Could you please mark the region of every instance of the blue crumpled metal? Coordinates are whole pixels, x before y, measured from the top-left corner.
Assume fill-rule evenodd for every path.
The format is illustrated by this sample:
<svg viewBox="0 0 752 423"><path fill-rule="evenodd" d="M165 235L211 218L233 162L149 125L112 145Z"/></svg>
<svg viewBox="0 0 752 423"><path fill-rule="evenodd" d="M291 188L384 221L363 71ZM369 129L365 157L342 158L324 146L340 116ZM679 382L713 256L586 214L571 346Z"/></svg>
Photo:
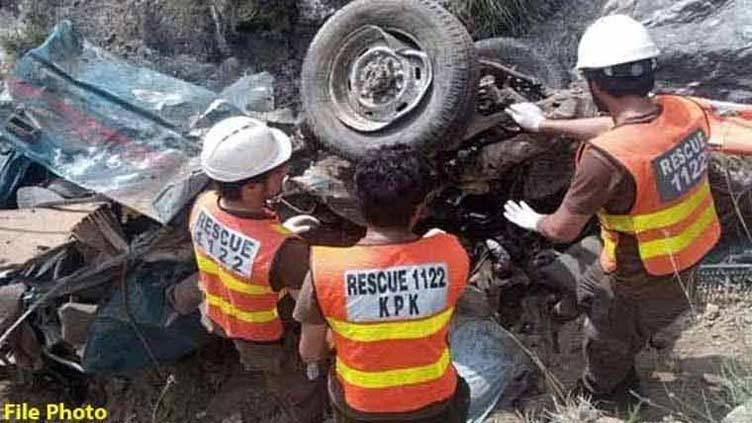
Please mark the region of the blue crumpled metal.
<svg viewBox="0 0 752 423"><path fill-rule="evenodd" d="M510 407L529 387L532 372L531 363L524 353L505 330L493 320L455 314L450 333L450 346L454 365L459 375L463 378L470 388L470 405L466 423L482 423L497 407L502 408Z"/></svg>
<svg viewBox="0 0 752 423"><path fill-rule="evenodd" d="M19 132L18 125L4 125L0 135L12 143L17 150L61 177L106 196L166 225L206 183L207 179L200 171L198 159L201 147L200 133L218 120L241 113L237 108L221 102L216 94L208 90L145 68L132 65L89 43L75 30L68 20L58 24L45 42L22 57L7 80L16 114L28 128ZM211 109L210 119L204 113Z"/></svg>
<svg viewBox="0 0 752 423"><path fill-rule="evenodd" d="M89 330L90 336L85 347L82 365L87 374L117 373L148 367L153 365L149 350L157 361L173 360L195 351L208 340L210 336L201 324L198 311L190 315L180 317L169 325L165 325L167 309L165 294L165 287L171 283L195 272L195 267L192 263L180 264L173 262L143 263L137 268L130 272L126 280L128 304L127 309L124 300L123 291L116 289L109 301L102 306Z"/></svg>
<svg viewBox="0 0 752 423"><path fill-rule="evenodd" d="M0 209L4 209L9 208L15 204L15 195L26 172L31 164L30 160L7 144L0 142Z"/></svg>

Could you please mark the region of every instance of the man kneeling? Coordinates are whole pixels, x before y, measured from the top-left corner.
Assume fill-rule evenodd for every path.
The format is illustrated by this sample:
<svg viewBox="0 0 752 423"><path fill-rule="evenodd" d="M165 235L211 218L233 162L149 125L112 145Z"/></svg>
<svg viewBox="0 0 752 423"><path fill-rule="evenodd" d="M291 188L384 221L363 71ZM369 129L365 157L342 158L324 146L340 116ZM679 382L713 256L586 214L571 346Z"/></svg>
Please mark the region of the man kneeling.
<svg viewBox="0 0 752 423"><path fill-rule="evenodd" d="M467 253L454 236L438 231L432 231L422 237L411 232L431 184L431 169L421 156L403 147L381 149L356 165L355 180L356 195L367 224L367 235L356 245L348 248L312 247L310 273L301 290L294 316L302 325L300 352L304 361L314 363L324 359L328 351L327 330L331 329L337 359L329 378L329 394L337 422L383 421L440 422L465 422L469 403L469 389L453 367L447 338L449 325L456 303L467 283L469 264Z"/></svg>

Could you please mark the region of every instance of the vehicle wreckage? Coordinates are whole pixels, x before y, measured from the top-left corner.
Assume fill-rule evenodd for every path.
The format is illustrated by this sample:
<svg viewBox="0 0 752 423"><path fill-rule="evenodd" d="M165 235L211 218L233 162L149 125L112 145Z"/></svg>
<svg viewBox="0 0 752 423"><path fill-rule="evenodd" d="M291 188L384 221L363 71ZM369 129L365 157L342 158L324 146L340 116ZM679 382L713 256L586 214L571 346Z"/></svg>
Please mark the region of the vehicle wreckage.
<svg viewBox="0 0 752 423"><path fill-rule="evenodd" d="M409 144L433 158L439 188L432 194L419 230L437 226L459 235L473 258L474 274L452 336L455 363L473 388L471 416L480 421L500 400L509 405L520 393L533 368L502 327L516 334L539 332L557 349L550 309L562 293L548 279L563 276L557 262L568 245L555 245L504 222L501 205L509 198L524 199L541 211L554 211L572 178L575 141L523 133L503 111L511 103L534 100L553 118L593 117L597 112L585 89L575 83L565 88L566 74L520 40L497 38L474 43L463 26L442 7L420 1L396 10L382 2L356 1L327 20L312 43L302 69L301 87L304 123L292 126L290 119L276 120L277 114L250 110L240 84L225 96L125 62L86 42L67 20L58 25L44 44L22 57L6 81L0 109L4 115L0 177L4 246L0 279L2 360L30 370L54 372L62 382L82 391L87 375L133 370L178 358L195 350L207 340L196 313L169 317L164 289L196 271L185 217L192 199L208 184L198 165L201 135L219 119L243 113L255 114L295 134L293 173L276 205L282 216L312 214L323 224L306 236L313 242L345 246L362 236L362 220L350 193L351 163L382 145ZM744 216L752 216L749 190L752 186L752 164L739 157L715 155L711 165L711 180L727 240L705 267L709 284L747 290L748 258L738 241L751 239ZM592 222L585 235L597 233L597 223ZM522 317L533 313L536 326ZM477 355L484 348L497 354Z"/></svg>

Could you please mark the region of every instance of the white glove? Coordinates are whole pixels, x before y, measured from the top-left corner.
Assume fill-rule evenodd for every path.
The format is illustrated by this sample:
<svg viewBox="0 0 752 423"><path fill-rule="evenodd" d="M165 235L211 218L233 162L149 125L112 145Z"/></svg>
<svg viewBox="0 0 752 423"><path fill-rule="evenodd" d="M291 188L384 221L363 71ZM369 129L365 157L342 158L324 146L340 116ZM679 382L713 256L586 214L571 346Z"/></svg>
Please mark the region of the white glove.
<svg viewBox="0 0 752 423"><path fill-rule="evenodd" d="M319 227L321 223L318 219L312 216L308 215L300 215L289 218L281 225L290 231L296 234L302 234Z"/></svg>
<svg viewBox="0 0 752 423"><path fill-rule="evenodd" d="M536 212L522 200L519 204L509 199L504 207L504 217L511 222L524 229L532 231L537 231L538 224L545 216Z"/></svg>
<svg viewBox="0 0 752 423"><path fill-rule="evenodd" d="M542 109L536 105L528 102L529 103L518 103L510 105L505 111L508 115L509 114L522 129L529 132L538 132L541 125L546 119Z"/></svg>

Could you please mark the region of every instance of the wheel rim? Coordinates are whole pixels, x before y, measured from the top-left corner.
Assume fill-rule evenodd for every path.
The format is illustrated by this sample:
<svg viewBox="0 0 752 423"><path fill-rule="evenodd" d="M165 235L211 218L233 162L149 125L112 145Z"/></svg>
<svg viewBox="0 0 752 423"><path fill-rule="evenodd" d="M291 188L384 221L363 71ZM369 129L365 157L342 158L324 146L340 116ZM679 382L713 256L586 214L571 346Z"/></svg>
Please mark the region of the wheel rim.
<svg viewBox="0 0 752 423"><path fill-rule="evenodd" d="M407 115L419 105L432 83L433 76L431 64L427 56L416 42L407 34L395 31L390 33L376 26L365 26L351 34L345 41L334 59L329 76L329 94L337 119L353 129L363 132L372 132L381 130L396 122Z"/></svg>

